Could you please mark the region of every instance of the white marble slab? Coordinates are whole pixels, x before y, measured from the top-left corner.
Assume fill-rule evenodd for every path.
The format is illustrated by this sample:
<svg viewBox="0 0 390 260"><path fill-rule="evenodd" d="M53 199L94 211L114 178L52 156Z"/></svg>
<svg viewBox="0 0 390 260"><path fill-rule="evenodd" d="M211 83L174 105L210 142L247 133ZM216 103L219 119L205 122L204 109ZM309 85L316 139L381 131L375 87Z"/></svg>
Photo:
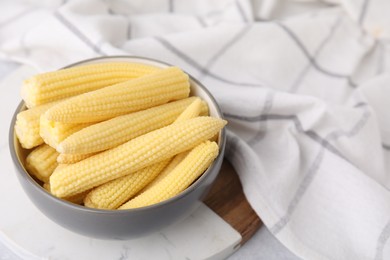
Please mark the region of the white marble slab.
<svg viewBox="0 0 390 260"><path fill-rule="evenodd" d="M22 67L16 71L0 83L0 109L1 113L0 122L0 162L1 168L0 175L1 179L0 184L0 241L11 249L23 259L155 259L224 259L237 250L237 246L241 240L241 235L212 211L204 205L188 218L162 231L146 237L134 240L119 241L99 240L82 236L69 231L59 226L44 216L29 200L17 181L8 150L8 130L12 115L20 100L19 93L22 80L36 72L28 67Z"/></svg>

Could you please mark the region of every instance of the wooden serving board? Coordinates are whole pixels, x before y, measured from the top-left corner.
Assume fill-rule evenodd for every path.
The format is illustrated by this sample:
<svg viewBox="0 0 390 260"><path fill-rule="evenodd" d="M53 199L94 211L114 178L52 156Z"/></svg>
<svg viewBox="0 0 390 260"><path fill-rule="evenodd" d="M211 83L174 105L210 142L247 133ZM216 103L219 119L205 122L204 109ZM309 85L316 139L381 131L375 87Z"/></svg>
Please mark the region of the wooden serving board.
<svg viewBox="0 0 390 260"><path fill-rule="evenodd" d="M242 238L241 245L242 245L251 238L256 231L262 226L262 221L251 207L248 202L243 192L242 185L236 172L230 163L225 159L223 163L219 174L215 182L210 191L204 200L204 203L228 223L237 231L241 234Z"/></svg>

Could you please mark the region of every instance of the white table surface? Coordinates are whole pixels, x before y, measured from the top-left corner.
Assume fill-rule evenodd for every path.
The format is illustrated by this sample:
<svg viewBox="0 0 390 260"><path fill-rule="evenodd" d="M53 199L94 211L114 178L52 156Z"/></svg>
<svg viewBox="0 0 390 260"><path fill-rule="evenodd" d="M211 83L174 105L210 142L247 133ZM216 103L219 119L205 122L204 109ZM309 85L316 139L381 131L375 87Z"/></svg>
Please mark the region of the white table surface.
<svg viewBox="0 0 390 260"><path fill-rule="evenodd" d="M294 260L301 259L293 254L278 241L269 231L265 226L262 226L258 232L244 245L234 254L228 258L229 260L244 259L265 259L270 260L277 259ZM16 63L11 62L7 62L0 60L0 80L19 67L20 65ZM20 258L0 241L0 260L20 260Z"/></svg>

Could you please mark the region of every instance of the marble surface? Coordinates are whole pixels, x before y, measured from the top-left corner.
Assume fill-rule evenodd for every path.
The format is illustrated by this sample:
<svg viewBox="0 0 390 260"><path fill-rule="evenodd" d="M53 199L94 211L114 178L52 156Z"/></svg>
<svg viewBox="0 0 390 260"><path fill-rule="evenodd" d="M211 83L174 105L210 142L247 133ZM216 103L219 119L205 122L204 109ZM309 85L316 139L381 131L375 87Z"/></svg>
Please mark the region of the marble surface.
<svg viewBox="0 0 390 260"><path fill-rule="evenodd" d="M229 257L239 239L238 235L222 220L212 212L206 206L202 206L192 217L180 223L175 227L142 239L113 246L113 241L92 240L69 232L57 226L46 218L29 203L27 198L23 198L29 213L33 215L38 224L34 226L31 220L24 217L24 221L14 215L9 215L8 220L13 219L9 229L0 235L0 260L13 259L33 259L37 256L50 256L50 251L61 255L51 255L54 260L62 256L72 259L81 259L89 255L91 250L86 250L82 253L74 247L80 245L80 241L86 242L91 248L105 249L98 255L111 259L115 259L115 254L120 259L145 259L145 251L151 251L149 245L154 243L154 252L161 258L164 254L166 259L185 259L187 252L193 251L196 256L191 259L204 259L213 255L213 259L222 259L228 257L229 260L242 259L281 259L294 260L299 259L275 239L271 233L264 226L242 247ZM4 91L12 86L2 84L0 89L2 90L2 99L0 103L1 119L0 136L7 136L8 126L13 110L16 106L13 101L18 90ZM56 236L48 241L58 240L58 231L64 241L72 241L67 247L62 244L59 251L54 248L57 242L31 243L34 238L44 238L42 230L39 225L42 221L48 224L47 228L56 230ZM0 81L20 67L17 63L0 61ZM0 138L0 148L1 158L9 158L6 138ZM190 233L193 237L197 229L198 243L194 243L194 240L183 239ZM219 239L209 239L199 230L208 230L209 238L216 235ZM5 173L14 171L10 164L5 168ZM3 185L2 193L10 185ZM18 242L14 243L10 237L17 238ZM199 243L202 249L196 248ZM31 73L27 70L25 76ZM70 252L80 252L75 255ZM5 228L0 222L0 227ZM203 255L198 254L203 251Z"/></svg>

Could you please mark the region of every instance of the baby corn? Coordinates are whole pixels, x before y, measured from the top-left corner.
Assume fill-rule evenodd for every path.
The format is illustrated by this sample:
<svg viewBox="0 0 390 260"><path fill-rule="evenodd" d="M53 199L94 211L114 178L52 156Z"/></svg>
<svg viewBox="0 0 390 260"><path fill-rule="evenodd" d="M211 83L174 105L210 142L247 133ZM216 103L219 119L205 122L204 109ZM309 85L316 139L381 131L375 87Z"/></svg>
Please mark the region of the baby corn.
<svg viewBox="0 0 390 260"><path fill-rule="evenodd" d="M172 157L177 154L187 150L212 137L227 123L224 120L210 117L198 117L170 125L153 131L133 139L115 148L106 151L69 166L61 170L54 172L50 178L51 189L53 194L59 197L64 197L79 193L120 177L137 171L152 164Z"/></svg>
<svg viewBox="0 0 390 260"><path fill-rule="evenodd" d="M21 95L26 104L30 108L42 104L66 98L91 91L122 82L131 79L136 78L159 70L161 69L151 66L134 63L127 63L115 62L113 63L103 63L88 65L84 65L36 75L24 81L22 88Z"/></svg>
<svg viewBox="0 0 390 260"><path fill-rule="evenodd" d="M121 115L141 110L172 101L188 97L190 90L188 76L177 67L172 67L135 79L76 96L62 102L46 111L45 116L48 120L61 122L76 123L94 122L106 120Z"/></svg>
<svg viewBox="0 0 390 260"><path fill-rule="evenodd" d="M43 143L43 140L40 135L40 119L41 115L47 111L51 107L56 103L51 103L29 109L18 113L17 116L15 126L15 132L22 147L26 149L30 149L39 145Z"/></svg>
<svg viewBox="0 0 390 260"><path fill-rule="evenodd" d="M42 144L42 145L36 148L27 156L26 161L26 167L27 171L33 175L38 179L44 182L48 182L51 175L57 166L57 158L58 154L55 149L46 144Z"/></svg>
<svg viewBox="0 0 390 260"><path fill-rule="evenodd" d="M79 204L78 205L82 204L86 196L90 191L88 190L83 192L82 192L78 194L73 195L68 197L63 198L63 199L75 204Z"/></svg>
<svg viewBox="0 0 390 260"><path fill-rule="evenodd" d="M185 151L173 157L173 158L169 163L163 170L160 174L158 174L156 178L147 185L141 192L141 193L153 187L167 176L183 159L188 155L189 151Z"/></svg>
<svg viewBox="0 0 390 260"><path fill-rule="evenodd" d="M199 98L195 98L191 104L190 103L189 107L184 110L175 121L176 122L177 122L189 119L196 117L200 115L202 111L204 106L207 106L205 102L204 102Z"/></svg>
<svg viewBox="0 0 390 260"><path fill-rule="evenodd" d="M65 200L75 204L81 205L83 202L86 196L90 191L89 190L78 194L71 196L63 198ZM43 186L43 188L47 190L50 194L51 192L50 183L44 183ZM60 166L62 165L59 165L56 169ZM64 166L66 166L65 164Z"/></svg>
<svg viewBox="0 0 390 260"><path fill-rule="evenodd" d="M117 146L143 134L165 126L170 124L195 100L199 101L199 113L207 114L208 108L206 103L199 100L199 98L192 97L172 102L137 112L136 112L125 115L116 117L112 119L95 124L81 130L73 134L60 143L57 147L57 151L61 153L71 154L73 153L80 154L91 153L106 150Z"/></svg>
<svg viewBox="0 0 390 260"><path fill-rule="evenodd" d="M43 140L52 147L56 149L59 144L66 138L76 132L86 127L91 125L93 123L80 123L82 124L68 123L56 122L47 120L45 116L42 115L40 118L40 126L39 133Z"/></svg>
<svg viewBox="0 0 390 260"><path fill-rule="evenodd" d="M218 155L219 147L215 142L206 141L195 147L168 175L153 187L147 190L128 202L122 205L119 209L126 209L143 207L161 202L175 196L184 190L196 180L210 165Z"/></svg>
<svg viewBox="0 0 390 260"><path fill-rule="evenodd" d="M76 163L83 160L96 154L97 153L79 154L68 154L60 153L57 158L57 162L61 164L71 164Z"/></svg>
<svg viewBox="0 0 390 260"><path fill-rule="evenodd" d="M161 162L154 164L136 172L111 181L104 184L95 188L85 197L84 204L85 206L93 208L108 209L116 209L136 194L155 178L169 162L170 158Z"/></svg>

